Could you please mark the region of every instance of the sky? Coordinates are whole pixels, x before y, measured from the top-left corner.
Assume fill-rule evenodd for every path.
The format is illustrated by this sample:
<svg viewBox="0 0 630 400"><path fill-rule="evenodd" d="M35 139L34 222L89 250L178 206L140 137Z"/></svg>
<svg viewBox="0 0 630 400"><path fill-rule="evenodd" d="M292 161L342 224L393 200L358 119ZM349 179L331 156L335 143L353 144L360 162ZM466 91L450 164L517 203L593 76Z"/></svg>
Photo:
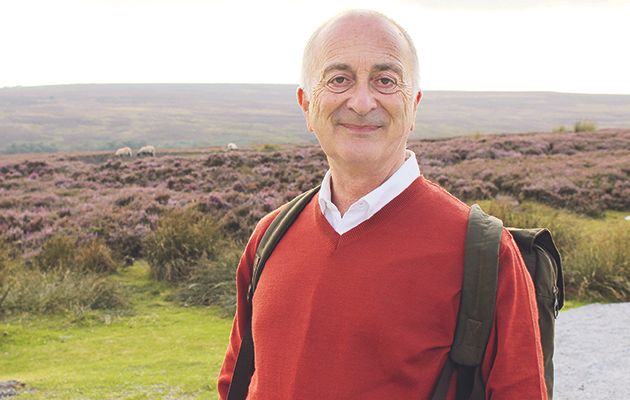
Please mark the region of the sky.
<svg viewBox="0 0 630 400"><path fill-rule="evenodd" d="M420 87L425 90L504 91L547 91L581 93L630 94L630 0L572 1L550 0L433 0L323 0L311 1L261 0L255 1L217 0L0 0L0 87L90 83L273 83L298 84L303 47L314 29L329 18L346 9L363 8L378 10L398 21L414 39L420 62Z"/></svg>

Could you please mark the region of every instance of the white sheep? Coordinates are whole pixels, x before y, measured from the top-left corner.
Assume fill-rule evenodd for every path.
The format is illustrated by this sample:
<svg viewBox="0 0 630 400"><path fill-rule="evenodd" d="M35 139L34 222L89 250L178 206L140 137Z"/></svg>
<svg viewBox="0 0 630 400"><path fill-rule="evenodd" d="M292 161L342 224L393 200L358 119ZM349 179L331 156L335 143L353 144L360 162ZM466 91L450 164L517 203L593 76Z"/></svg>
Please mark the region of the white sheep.
<svg viewBox="0 0 630 400"><path fill-rule="evenodd" d="M146 155L154 157L156 152L155 147L150 145L148 146L144 146L139 149L137 153L137 156L142 156Z"/></svg>
<svg viewBox="0 0 630 400"><path fill-rule="evenodd" d="M116 150L115 155L117 157L122 157L126 156L131 157L133 156L132 149L128 147L124 147Z"/></svg>
<svg viewBox="0 0 630 400"><path fill-rule="evenodd" d="M229 143L226 145L226 149L227 151L238 150L238 146L234 143Z"/></svg>

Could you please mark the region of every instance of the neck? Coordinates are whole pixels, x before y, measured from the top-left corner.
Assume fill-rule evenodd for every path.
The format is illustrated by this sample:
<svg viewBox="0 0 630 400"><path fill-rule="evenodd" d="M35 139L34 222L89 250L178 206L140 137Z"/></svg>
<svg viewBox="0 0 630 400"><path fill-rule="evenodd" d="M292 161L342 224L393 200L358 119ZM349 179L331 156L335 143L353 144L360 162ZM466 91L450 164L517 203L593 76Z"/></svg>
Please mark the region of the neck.
<svg viewBox="0 0 630 400"><path fill-rule="evenodd" d="M331 172L331 200L338 209L342 217L352 204L381 185L397 171L405 161L405 155L404 153L392 163L377 169L372 166L368 169L345 168L335 163L329 159L329 163Z"/></svg>

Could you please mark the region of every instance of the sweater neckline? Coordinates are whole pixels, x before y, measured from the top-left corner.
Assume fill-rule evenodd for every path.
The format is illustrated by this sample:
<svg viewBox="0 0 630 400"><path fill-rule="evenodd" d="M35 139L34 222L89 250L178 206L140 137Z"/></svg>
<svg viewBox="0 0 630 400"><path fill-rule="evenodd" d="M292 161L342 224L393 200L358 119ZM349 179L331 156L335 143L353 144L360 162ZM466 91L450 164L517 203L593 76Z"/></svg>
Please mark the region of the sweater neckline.
<svg viewBox="0 0 630 400"><path fill-rule="evenodd" d="M309 205L314 216L318 228L324 235L334 249L342 247L354 241L373 229L383 221L403 210L409 204L408 200L422 193L425 185L425 178L420 174L406 189L384 206L370 218L356 226L350 230L340 235L330 224L322 213L319 204L319 193L312 199Z"/></svg>

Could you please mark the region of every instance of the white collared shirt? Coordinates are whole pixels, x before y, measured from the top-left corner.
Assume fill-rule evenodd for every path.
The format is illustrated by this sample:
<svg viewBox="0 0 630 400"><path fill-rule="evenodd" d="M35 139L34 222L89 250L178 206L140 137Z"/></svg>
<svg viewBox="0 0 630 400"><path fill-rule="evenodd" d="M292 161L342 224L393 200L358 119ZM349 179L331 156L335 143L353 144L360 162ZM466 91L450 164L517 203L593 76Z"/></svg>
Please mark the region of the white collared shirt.
<svg viewBox="0 0 630 400"><path fill-rule="evenodd" d="M341 235L367 220L406 189L414 180L420 176L420 172L415 153L407 149L406 152L406 159L399 169L382 184L352 204L342 218L337 206L331 202L331 173L329 169L323 179L319 193L319 204L322 213L335 231Z"/></svg>

